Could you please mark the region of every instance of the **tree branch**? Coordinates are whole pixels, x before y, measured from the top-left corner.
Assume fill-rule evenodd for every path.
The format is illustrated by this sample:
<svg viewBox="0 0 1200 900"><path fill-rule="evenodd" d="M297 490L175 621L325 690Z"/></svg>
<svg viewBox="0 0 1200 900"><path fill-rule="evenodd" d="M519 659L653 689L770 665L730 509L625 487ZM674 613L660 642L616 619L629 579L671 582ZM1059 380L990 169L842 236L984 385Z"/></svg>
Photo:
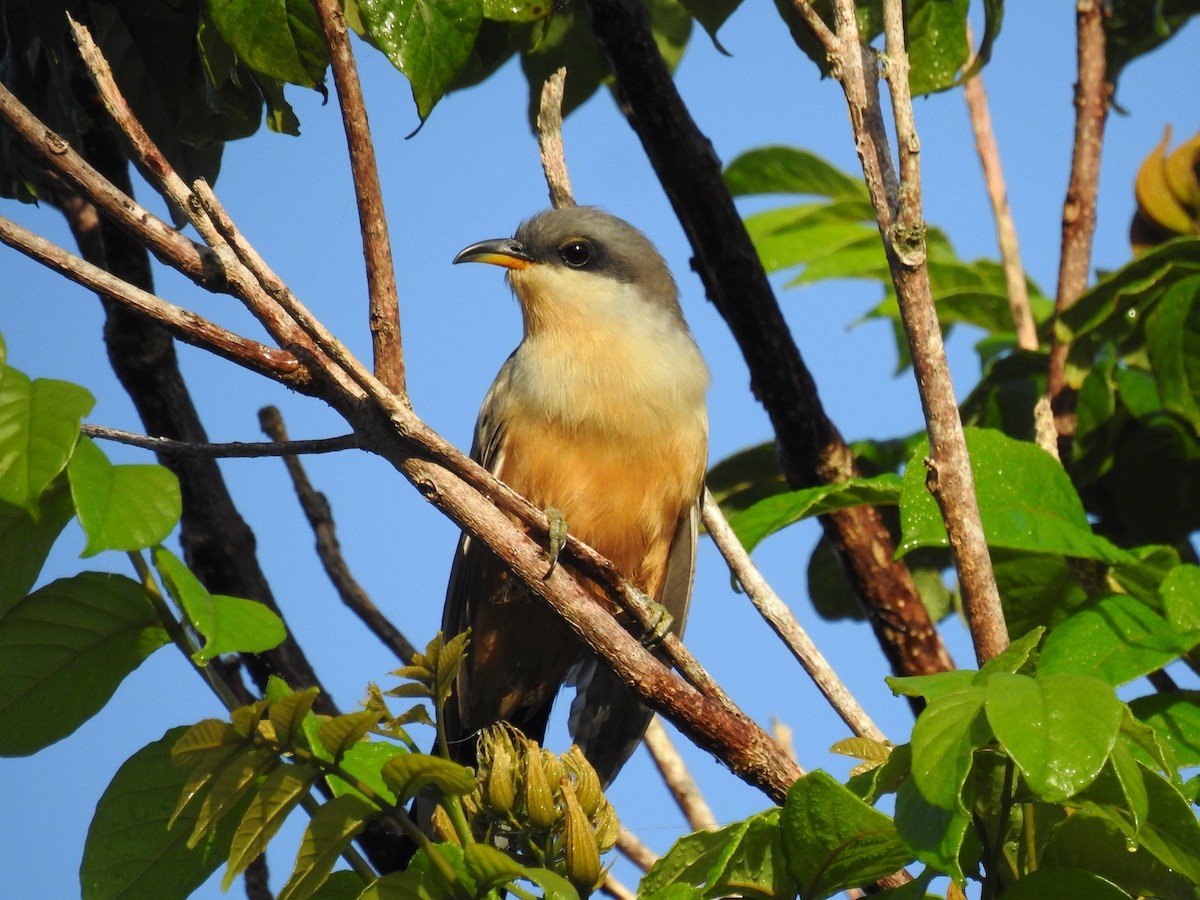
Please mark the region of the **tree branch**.
<svg viewBox="0 0 1200 900"><path fill-rule="evenodd" d="M964 95L996 227L1010 310L1018 346L1027 350L1037 350L1039 345L1036 327L1030 308L1027 283L1021 258L1018 236L1008 199L998 145L992 124L987 96L981 70L963 83ZM973 44L968 24L968 43Z"/></svg>
<svg viewBox="0 0 1200 900"><path fill-rule="evenodd" d="M264 345L226 330L206 319L172 304L132 284L40 237L5 217L0 217L0 241L75 282L156 322L180 340L204 349L302 392L308 388L310 371L291 353Z"/></svg>
<svg viewBox="0 0 1200 900"><path fill-rule="evenodd" d="M1106 41L1103 22L1105 5L1101 0L1078 0L1076 5L1078 78L1074 101L1076 113L1071 171L1063 209L1061 258L1056 297L1056 318L1077 301L1087 286L1096 220L1100 163L1104 132L1113 87L1106 79ZM1070 345L1058 338L1056 334L1050 353L1048 386L1060 438L1071 439L1075 430L1074 397L1065 380L1065 365Z"/></svg>
<svg viewBox="0 0 1200 900"><path fill-rule="evenodd" d="M314 489L302 464L291 448L311 442L290 441L280 412L276 407L268 406L259 411L261 429L276 443L266 445L278 448L291 478L299 501L316 537L316 550L329 578L343 602L404 665L410 665L417 650L377 607L351 573L341 551L330 506L324 494ZM356 437L350 434L349 439L357 443Z"/></svg>
<svg viewBox="0 0 1200 900"><path fill-rule="evenodd" d="M655 717L651 721L645 733L643 740L670 792L693 831L714 831L718 827L715 817L659 719Z"/></svg>
<svg viewBox="0 0 1200 900"><path fill-rule="evenodd" d="M703 499L702 517L705 528L754 606L808 674L826 699L855 735L881 741L887 740L830 665L787 606L778 596L751 560L711 494L706 488Z"/></svg>
<svg viewBox="0 0 1200 900"><path fill-rule="evenodd" d="M941 509L956 567L978 661L984 662L1008 646L1007 631L981 523L967 449L930 286L926 262L925 227L921 210L919 144L912 112L908 57L905 44L902 0L883 0L885 55L883 71L889 85L897 137L900 181L895 190L890 189L891 154L876 97L877 73L862 64L863 51L853 0L835 0L834 8L840 55L832 65L845 90L860 156L876 214L911 351L913 365L930 441L927 483Z"/></svg>
<svg viewBox="0 0 1200 900"><path fill-rule="evenodd" d="M271 442L234 442L216 443L183 441L164 437L142 435L103 426L83 424L80 431L90 437L138 447L151 450L159 454L195 456L218 458L257 458L289 455L326 453L357 448L357 437L351 434L328 438L289 441L285 443Z"/></svg>
<svg viewBox="0 0 1200 900"><path fill-rule="evenodd" d="M369 297L369 320L373 341L375 376L391 391L406 398L405 372L401 341L398 294L388 231L374 149L364 100L341 3L337 0L313 0L330 55L331 66L348 146L362 237Z"/></svg>
<svg viewBox="0 0 1200 900"><path fill-rule="evenodd" d="M559 69L546 80L541 91L539 113L537 120L538 141L542 166L547 182L551 203L554 208L570 207L576 205L573 195L565 159L565 151L562 133L562 107L567 71L565 67Z"/></svg>
<svg viewBox="0 0 1200 900"><path fill-rule="evenodd" d="M588 0L591 27L614 72L622 108L641 141L694 250L694 264L710 299L725 319L750 369L752 389L772 420L785 476L794 489L837 482L857 474L853 455L822 407L812 376L803 361L725 183L711 144L692 120L656 47L643 4L634 0ZM945 670L953 667L906 568L894 559L894 544L877 510L861 506L822 517L822 525L843 560L850 582L869 611L869 618L895 672L912 674Z"/></svg>

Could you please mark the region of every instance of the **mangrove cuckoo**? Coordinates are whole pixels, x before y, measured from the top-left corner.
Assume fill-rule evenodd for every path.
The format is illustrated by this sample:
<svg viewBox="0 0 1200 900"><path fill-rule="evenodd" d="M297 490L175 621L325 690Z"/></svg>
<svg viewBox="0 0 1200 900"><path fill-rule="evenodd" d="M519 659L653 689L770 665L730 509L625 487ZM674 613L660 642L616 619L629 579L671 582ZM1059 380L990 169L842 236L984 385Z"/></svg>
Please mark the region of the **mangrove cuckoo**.
<svg viewBox="0 0 1200 900"><path fill-rule="evenodd" d="M513 238L482 241L461 250L453 262L483 262L504 267L523 314L523 339L504 364L484 400L475 431L473 458L537 506L560 511L571 533L613 561L620 573L671 613L675 633L682 632L692 590L699 505L707 456L706 391L710 375L680 311L676 285L663 258L641 231L595 208L572 207L544 211L521 225ZM541 742L554 696L565 681L577 686L568 724L572 735L607 786L635 748L652 715L602 661L598 660L547 604L533 595L485 548L464 533L451 572L443 619L446 637L471 629L470 651L448 706L447 733L462 761L474 762L475 731L503 719ZM597 585L584 582L600 601L613 608Z"/></svg>

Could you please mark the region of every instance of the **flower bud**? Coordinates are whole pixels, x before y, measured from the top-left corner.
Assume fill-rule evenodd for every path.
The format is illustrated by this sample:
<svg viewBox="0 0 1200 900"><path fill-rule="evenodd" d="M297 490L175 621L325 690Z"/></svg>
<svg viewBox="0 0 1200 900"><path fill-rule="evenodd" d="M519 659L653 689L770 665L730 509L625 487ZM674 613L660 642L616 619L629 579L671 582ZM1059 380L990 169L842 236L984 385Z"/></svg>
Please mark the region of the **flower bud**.
<svg viewBox="0 0 1200 900"><path fill-rule="evenodd" d="M529 824L537 829L548 830L559 820L560 816L546 771L542 764L543 760L541 749L533 742L527 742L525 758L524 796L526 815Z"/></svg>
<svg viewBox="0 0 1200 900"><path fill-rule="evenodd" d="M570 781L565 778L559 782L565 809L564 836L564 857L565 875L579 891L582 897L588 895L598 886L603 877L603 870L595 836L590 823L579 802Z"/></svg>

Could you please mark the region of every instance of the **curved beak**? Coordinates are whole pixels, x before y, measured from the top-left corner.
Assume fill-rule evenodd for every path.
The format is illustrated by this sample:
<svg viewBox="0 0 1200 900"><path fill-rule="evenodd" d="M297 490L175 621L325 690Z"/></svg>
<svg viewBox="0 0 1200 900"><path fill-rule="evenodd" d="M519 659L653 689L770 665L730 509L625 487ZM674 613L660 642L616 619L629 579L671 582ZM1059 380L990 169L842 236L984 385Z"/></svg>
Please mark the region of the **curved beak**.
<svg viewBox="0 0 1200 900"><path fill-rule="evenodd" d="M459 252L453 260L454 264L469 262L479 262L497 265L510 269L522 269L530 265L533 261L521 243L513 238L501 238L482 241L471 245Z"/></svg>

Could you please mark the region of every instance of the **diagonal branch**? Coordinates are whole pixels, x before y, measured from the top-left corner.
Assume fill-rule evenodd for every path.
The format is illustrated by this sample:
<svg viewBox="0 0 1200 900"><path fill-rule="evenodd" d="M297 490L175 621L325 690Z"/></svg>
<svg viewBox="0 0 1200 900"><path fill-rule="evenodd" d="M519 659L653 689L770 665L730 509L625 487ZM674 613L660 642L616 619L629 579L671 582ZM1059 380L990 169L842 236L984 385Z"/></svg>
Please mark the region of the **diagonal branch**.
<svg viewBox="0 0 1200 900"><path fill-rule="evenodd" d="M142 435L102 426L83 424L80 431L90 437L148 449L160 454L210 457L215 458L257 458L288 455L325 453L357 448L357 437L351 434L328 438L288 441L282 444L276 441L266 442L245 442L201 443L184 441L165 437Z"/></svg>
<svg viewBox="0 0 1200 900"><path fill-rule="evenodd" d="M391 391L402 397L406 396L405 373L401 342L398 294L387 224L374 149L364 100L341 3L337 0L315 0L315 6L328 48L348 146L362 237L369 297L369 323L373 340L375 376Z"/></svg>

